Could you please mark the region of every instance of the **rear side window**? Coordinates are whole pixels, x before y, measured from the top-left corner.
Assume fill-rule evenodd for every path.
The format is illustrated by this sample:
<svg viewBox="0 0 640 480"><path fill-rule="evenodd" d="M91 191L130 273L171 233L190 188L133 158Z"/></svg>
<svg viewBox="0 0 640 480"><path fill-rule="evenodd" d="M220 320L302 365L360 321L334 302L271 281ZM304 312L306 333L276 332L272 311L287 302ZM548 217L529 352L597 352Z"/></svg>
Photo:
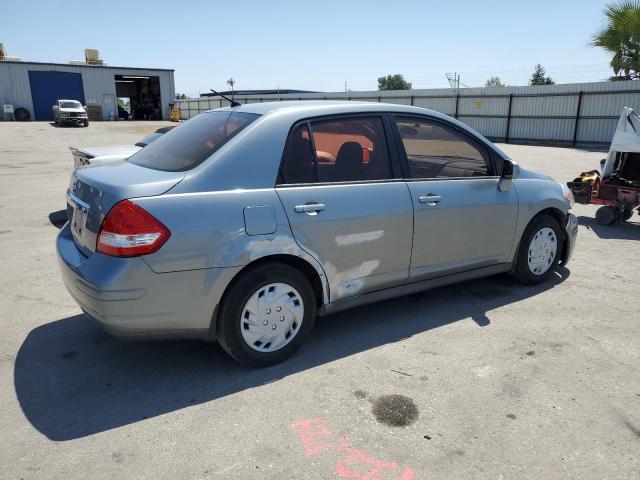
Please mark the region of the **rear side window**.
<svg viewBox="0 0 640 480"><path fill-rule="evenodd" d="M287 184L308 183L315 183L317 180L317 173L314 153L311 144L309 132L306 124L301 124L292 131L286 144L281 166L281 174L283 182Z"/></svg>
<svg viewBox="0 0 640 480"><path fill-rule="evenodd" d="M157 170L168 171L184 171L192 169L204 161L223 145L256 119L259 115L229 111L221 112L214 111L201 114L176 127L133 155L128 161L134 164Z"/></svg>
<svg viewBox="0 0 640 480"><path fill-rule="evenodd" d="M411 117L396 117L396 122L405 150L411 178L451 178L485 176L490 174L489 155L485 148L475 143L462 133L455 129L438 122Z"/></svg>
<svg viewBox="0 0 640 480"><path fill-rule="evenodd" d="M381 118L377 117L354 117L310 122L311 131L306 124L300 125L293 130L288 140L283 157L281 172L282 181L289 184L302 183L316 183L360 181L391 179L392 175L385 134Z"/></svg>

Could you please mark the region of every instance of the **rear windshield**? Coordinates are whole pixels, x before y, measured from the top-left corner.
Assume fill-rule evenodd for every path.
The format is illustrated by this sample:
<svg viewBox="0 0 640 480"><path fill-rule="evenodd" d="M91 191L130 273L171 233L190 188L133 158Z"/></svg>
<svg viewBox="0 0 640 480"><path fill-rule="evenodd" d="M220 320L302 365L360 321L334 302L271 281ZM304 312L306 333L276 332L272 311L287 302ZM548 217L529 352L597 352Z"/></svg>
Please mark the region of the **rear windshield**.
<svg viewBox="0 0 640 480"><path fill-rule="evenodd" d="M259 115L226 111L214 111L200 114L162 136L129 158L128 162L141 166L157 170L168 171L188 171L203 162L230 139L259 117Z"/></svg>

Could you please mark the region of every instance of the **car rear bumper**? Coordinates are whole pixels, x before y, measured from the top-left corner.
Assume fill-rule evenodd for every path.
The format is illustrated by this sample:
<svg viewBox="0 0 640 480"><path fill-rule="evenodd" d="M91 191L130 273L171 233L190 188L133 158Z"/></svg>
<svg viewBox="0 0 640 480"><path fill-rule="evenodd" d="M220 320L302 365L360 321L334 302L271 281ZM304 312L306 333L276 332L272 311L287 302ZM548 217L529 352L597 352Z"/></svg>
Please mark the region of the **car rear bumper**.
<svg viewBox="0 0 640 480"><path fill-rule="evenodd" d="M227 284L240 267L202 269L158 274L152 271L141 257L119 258L96 253L86 258L75 245L68 223L57 236L57 252L59 265L65 285L71 295L85 313L100 324L107 332L115 336L145 338L207 338L214 310Z"/></svg>
<svg viewBox="0 0 640 480"><path fill-rule="evenodd" d="M570 213L567 216L567 221L565 227L566 234L565 247L563 254L562 263L564 266L568 263L573 253L577 239L578 228L578 224L577 217Z"/></svg>

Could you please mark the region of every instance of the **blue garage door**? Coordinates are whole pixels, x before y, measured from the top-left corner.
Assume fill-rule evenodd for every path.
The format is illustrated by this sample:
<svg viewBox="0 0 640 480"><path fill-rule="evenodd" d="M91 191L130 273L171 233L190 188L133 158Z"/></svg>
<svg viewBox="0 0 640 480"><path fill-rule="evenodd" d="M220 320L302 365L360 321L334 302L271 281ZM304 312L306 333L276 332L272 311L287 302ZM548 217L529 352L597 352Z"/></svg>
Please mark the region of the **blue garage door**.
<svg viewBox="0 0 640 480"><path fill-rule="evenodd" d="M79 100L84 106L85 102L82 80L81 73L73 73L49 71L29 71L29 76L34 112L35 120L53 120L52 109L55 102L59 99L68 99Z"/></svg>

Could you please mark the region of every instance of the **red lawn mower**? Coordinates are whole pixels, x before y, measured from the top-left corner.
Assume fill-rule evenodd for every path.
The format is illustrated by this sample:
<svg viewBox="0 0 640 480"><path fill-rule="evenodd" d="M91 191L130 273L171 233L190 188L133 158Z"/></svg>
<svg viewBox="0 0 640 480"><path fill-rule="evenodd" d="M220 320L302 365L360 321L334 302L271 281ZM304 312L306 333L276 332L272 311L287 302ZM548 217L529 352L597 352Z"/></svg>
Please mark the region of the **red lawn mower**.
<svg viewBox="0 0 640 480"><path fill-rule="evenodd" d="M634 211L638 212L640 205L640 118L631 108L625 108L618 123L607 158L601 161L601 171L595 170L583 173L572 181L567 183L573 194L577 203L603 205L596 211L596 221L603 225L607 225L628 220L632 217Z"/></svg>

